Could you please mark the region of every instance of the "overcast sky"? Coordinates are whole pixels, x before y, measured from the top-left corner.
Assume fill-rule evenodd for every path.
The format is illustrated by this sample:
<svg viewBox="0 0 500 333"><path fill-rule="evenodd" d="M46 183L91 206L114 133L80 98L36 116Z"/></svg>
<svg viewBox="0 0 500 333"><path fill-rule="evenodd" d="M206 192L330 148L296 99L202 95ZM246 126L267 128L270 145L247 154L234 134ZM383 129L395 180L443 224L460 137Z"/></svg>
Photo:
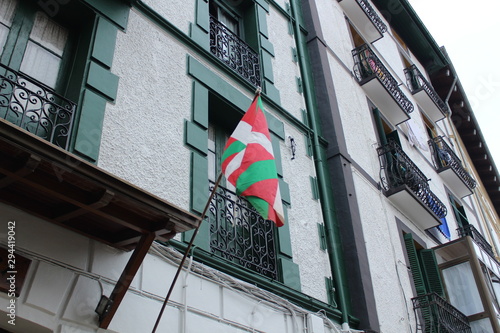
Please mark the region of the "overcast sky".
<svg viewBox="0 0 500 333"><path fill-rule="evenodd" d="M494 159L497 169L500 169L500 32L500 0L476 0L472 1L458 0L408 0L439 46L445 47L458 74L461 83L466 93L489 149Z"/></svg>

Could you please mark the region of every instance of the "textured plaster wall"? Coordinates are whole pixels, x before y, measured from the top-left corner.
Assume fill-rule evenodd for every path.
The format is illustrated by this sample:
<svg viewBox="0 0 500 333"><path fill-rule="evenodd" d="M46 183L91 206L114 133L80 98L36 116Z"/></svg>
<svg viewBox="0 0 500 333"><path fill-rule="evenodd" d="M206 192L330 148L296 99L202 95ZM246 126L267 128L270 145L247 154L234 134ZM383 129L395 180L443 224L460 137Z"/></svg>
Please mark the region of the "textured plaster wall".
<svg viewBox="0 0 500 333"><path fill-rule="evenodd" d="M379 164L376 149L378 145L375 129L370 110L368 106L367 100L362 89L357 82L352 76L338 61L335 57L329 56L329 63L333 77L338 104L344 132L344 136L349 154L372 178L377 179L379 174Z"/></svg>
<svg viewBox="0 0 500 333"><path fill-rule="evenodd" d="M316 1L319 17L321 22L323 38L326 43L331 50L331 53L338 57L342 63L352 70L353 62L351 51L354 48L347 23L342 9L337 1L324 0Z"/></svg>
<svg viewBox="0 0 500 333"><path fill-rule="evenodd" d="M267 19L269 35L269 41L273 44L275 55L272 61L275 87L280 91L281 106L298 119L302 120L301 109L305 109L304 100L302 94L298 92L298 87L296 82L296 78L300 77L300 69L298 63L293 61L292 54L292 48L295 48L295 44L294 35L288 34L290 21L286 18L271 5L269 14Z"/></svg>
<svg viewBox="0 0 500 333"><path fill-rule="evenodd" d="M290 229L294 262L300 266L300 275L302 286L302 292L326 302L327 298L325 286L325 277L331 277L329 266L328 255L320 247L317 223L323 223L323 219L319 200L314 200L309 177L316 177L314 164L311 158L307 156L303 134L292 127L285 127L285 133L287 138L286 145L281 146L284 179L290 186L291 205L287 215ZM296 143L296 152L293 161L288 137L293 137ZM311 262L316 263L311 266Z"/></svg>
<svg viewBox="0 0 500 333"><path fill-rule="evenodd" d="M116 104L108 104L105 115L99 161L99 166L112 173L184 209L189 209L190 154L188 149L184 146L184 119L191 119L191 92L192 80L186 75L186 50L183 45L159 30L132 11L130 17L127 32L118 34L113 70L120 78Z"/></svg>
<svg viewBox="0 0 500 333"><path fill-rule="evenodd" d="M194 21L195 13L196 0L171 0L165 1L145 0L144 2L166 19L173 24L187 35L189 35L190 23Z"/></svg>
<svg viewBox="0 0 500 333"><path fill-rule="evenodd" d="M379 316L381 332L414 332L415 326L415 320L410 299L413 293L406 265L406 260L401 244L401 236L398 231L395 216L399 215L380 192L359 173L353 170L355 187L359 206L364 208L360 210L360 216L363 223L363 232L366 244L370 269L375 296L377 312ZM411 321L410 324L413 329L409 330L408 317ZM403 215L398 218L404 219Z"/></svg>

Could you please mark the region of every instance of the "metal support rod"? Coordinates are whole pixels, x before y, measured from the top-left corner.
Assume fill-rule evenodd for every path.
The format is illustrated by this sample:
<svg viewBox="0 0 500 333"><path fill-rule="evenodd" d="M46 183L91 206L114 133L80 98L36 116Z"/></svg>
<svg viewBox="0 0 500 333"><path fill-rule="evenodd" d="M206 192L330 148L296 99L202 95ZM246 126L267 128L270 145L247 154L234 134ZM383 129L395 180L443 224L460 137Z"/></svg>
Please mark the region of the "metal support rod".
<svg viewBox="0 0 500 333"><path fill-rule="evenodd" d="M222 173L220 173L215 184L213 189L205 206L199 221L198 225L195 230L187 247L171 284L168 292L158 316L156 322L152 331L152 333L155 333L161 319L163 313L170 297L173 291L173 289L179 276L186 259L192 246L197 235L201 225L204 219L209 206L215 194L220 182L222 178Z"/></svg>

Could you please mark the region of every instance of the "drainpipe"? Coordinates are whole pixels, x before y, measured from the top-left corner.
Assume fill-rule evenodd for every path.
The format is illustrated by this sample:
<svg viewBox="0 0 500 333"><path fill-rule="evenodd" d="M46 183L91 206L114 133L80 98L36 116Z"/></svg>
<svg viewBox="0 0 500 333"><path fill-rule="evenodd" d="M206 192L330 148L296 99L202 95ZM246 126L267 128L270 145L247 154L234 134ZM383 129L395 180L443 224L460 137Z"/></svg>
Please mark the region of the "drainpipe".
<svg viewBox="0 0 500 333"><path fill-rule="evenodd" d="M327 245L331 270L334 279L339 302L339 307L342 314L342 327L349 327L349 311L348 292L344 267L342 257L342 248L340 240L339 227L337 222L331 186L331 182L328 171L324 149L320 145L318 132L320 127L318 111L315 105L314 98L313 86L308 62L306 58L307 50L303 35L302 36L299 20L299 14L295 0L291 0L291 14L294 21L294 31L296 38L297 51L301 76L303 83L303 88L306 105L313 138L313 153L318 182L320 198L324 220Z"/></svg>

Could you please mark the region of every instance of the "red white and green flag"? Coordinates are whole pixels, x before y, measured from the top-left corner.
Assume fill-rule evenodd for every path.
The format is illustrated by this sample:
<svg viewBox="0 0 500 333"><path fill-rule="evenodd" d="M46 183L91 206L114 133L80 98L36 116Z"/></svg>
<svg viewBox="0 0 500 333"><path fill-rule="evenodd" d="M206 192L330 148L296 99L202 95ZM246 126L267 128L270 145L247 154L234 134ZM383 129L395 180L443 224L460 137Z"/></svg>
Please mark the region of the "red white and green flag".
<svg viewBox="0 0 500 333"><path fill-rule="evenodd" d="M222 158L222 171L228 181L235 186L237 195L246 197L264 219L273 221L279 227L284 224L283 210L276 167L271 140L265 116L263 112L263 105L259 94L254 99L251 105L243 117L226 144Z"/></svg>

